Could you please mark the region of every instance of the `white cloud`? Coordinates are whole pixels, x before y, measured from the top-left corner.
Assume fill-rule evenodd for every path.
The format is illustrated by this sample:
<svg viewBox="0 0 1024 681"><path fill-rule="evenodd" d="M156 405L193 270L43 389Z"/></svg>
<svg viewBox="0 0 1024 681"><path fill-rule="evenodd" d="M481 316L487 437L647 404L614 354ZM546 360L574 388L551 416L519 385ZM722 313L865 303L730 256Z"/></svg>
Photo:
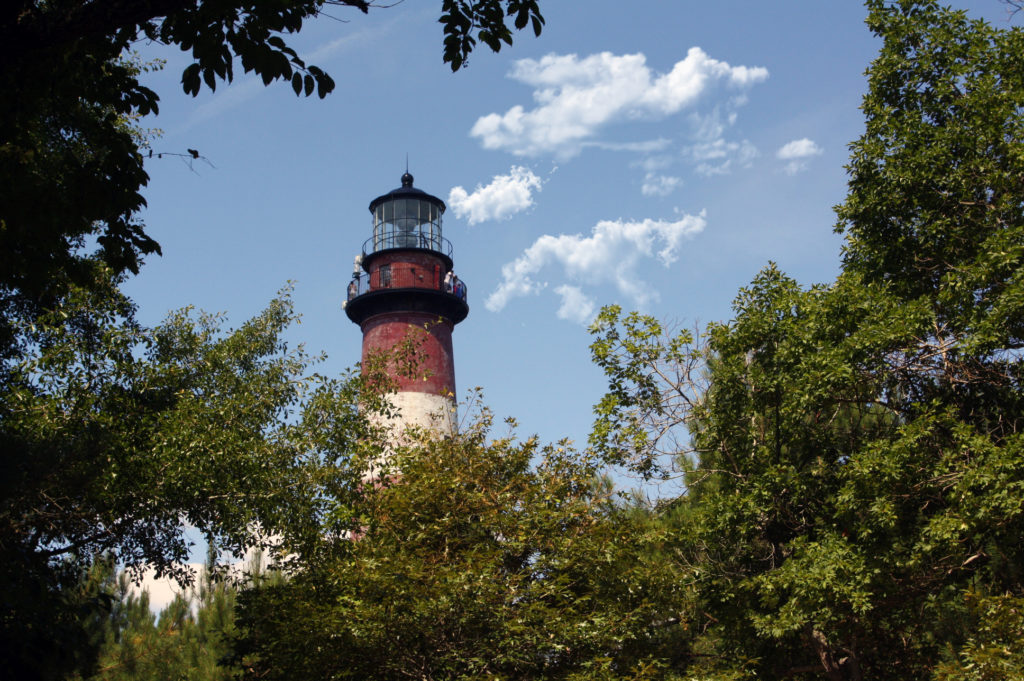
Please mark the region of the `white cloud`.
<svg viewBox="0 0 1024 681"><path fill-rule="evenodd" d="M806 137L801 139L792 141L786 144L777 151L777 157L782 160L800 159L816 155L820 155L824 150L814 142Z"/></svg>
<svg viewBox="0 0 1024 681"><path fill-rule="evenodd" d="M448 201L457 218L467 217L470 225L490 220L508 219L514 214L530 207L534 204L532 191L541 191L543 181L529 169L523 166L513 166L508 175L495 175L491 183L485 186L477 185L472 193L467 193L463 187L457 186L450 190Z"/></svg>
<svg viewBox="0 0 1024 681"><path fill-rule="evenodd" d="M698 162L695 172L701 175L708 176L728 174L732 170L733 164L743 168L749 168L759 153L756 147L746 139L740 142L726 142L723 138L710 144L696 145L690 149L693 159Z"/></svg>
<svg viewBox="0 0 1024 681"><path fill-rule="evenodd" d="M743 167L750 167L754 159L759 156L759 152L757 148L747 140L743 140L739 145L737 150L736 157L738 164Z"/></svg>
<svg viewBox="0 0 1024 681"><path fill-rule="evenodd" d="M570 285L562 285L553 290L562 297L562 303L557 313L559 318L585 325L589 324L593 319L596 306L593 300L586 296L579 287Z"/></svg>
<svg viewBox="0 0 1024 681"><path fill-rule="evenodd" d="M731 160L726 160L718 164L703 163L699 164L695 167L695 172L700 175L707 177L710 177L718 175L726 175L730 173L732 164Z"/></svg>
<svg viewBox="0 0 1024 681"><path fill-rule="evenodd" d="M733 110L724 116L717 107L710 114L703 116L691 115L694 144L684 148L684 154L696 165L695 170L697 174L707 176L727 174L736 166L745 168L750 167L759 153L756 147L748 140L736 141L728 141L725 137L726 130L736 122L737 114Z"/></svg>
<svg viewBox="0 0 1024 681"><path fill-rule="evenodd" d="M743 89L766 79L769 71L762 67L733 66L710 57L698 47L694 47L667 74L657 75L650 70L643 54L617 55L605 52L580 58L576 55L547 55L539 60L527 59L518 61L509 74L511 78L534 88L533 97L538 106L529 110L518 104L503 114L492 113L477 120L469 134L480 139L485 149L505 149L517 155L533 156L548 153L564 158L572 157L605 126L620 120L654 119L672 115L691 105L716 82L729 87Z"/></svg>
<svg viewBox="0 0 1024 681"><path fill-rule="evenodd" d="M501 282L484 303L493 313L502 310L512 298L538 293L548 286L548 282L534 279L548 265L560 267L562 276L572 281L595 285L609 283L639 306L657 298L657 294L636 276L636 266L641 258L657 258L667 267L678 258L678 250L682 241L702 231L706 223L703 213L698 216L686 215L675 221L645 219L639 222L601 221L593 228L590 236L574 235L542 235L515 260L503 266ZM573 291L571 287L560 286L554 290L564 298L558 315L564 318L580 318L585 307L582 290Z"/></svg>
<svg viewBox="0 0 1024 681"><path fill-rule="evenodd" d="M786 173L792 175L806 169L810 158L822 154L824 149L808 138L803 138L789 142L781 147L776 153L777 158L787 162L783 168Z"/></svg>
<svg viewBox="0 0 1024 681"><path fill-rule="evenodd" d="M671 140L664 138L657 138L659 139L636 142L618 143L603 142L597 141L583 143L581 146L598 148L611 151L621 151L645 153L650 153L664 150L671 144Z"/></svg>
<svg viewBox="0 0 1024 681"><path fill-rule="evenodd" d="M676 188L682 184L681 178L673 176L657 175L654 173L647 173L641 188L641 191L644 196L666 196L673 192Z"/></svg>
<svg viewBox="0 0 1024 681"><path fill-rule="evenodd" d="M630 163L630 167L639 167L648 173L653 173L660 170L666 169L672 165L673 160L670 156L664 155L652 155Z"/></svg>

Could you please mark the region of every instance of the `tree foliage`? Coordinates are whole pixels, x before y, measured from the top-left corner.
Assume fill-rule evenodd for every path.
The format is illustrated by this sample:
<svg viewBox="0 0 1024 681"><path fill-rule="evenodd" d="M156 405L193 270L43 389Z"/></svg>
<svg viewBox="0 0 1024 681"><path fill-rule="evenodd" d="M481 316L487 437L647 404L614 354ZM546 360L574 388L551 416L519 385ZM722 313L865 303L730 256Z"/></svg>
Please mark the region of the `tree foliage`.
<svg viewBox="0 0 1024 681"><path fill-rule="evenodd" d="M235 601L241 581L280 579L279 574L263 570L260 553L244 565L244 573L229 579L214 578L218 570L213 550L194 585L180 589L171 601L157 613L152 609L148 591L134 589L127 573L118 571L112 561L100 560L90 568L79 588L108 597L112 605L105 611L95 613L87 623L87 630L99 647L98 657L93 669L80 671L70 677L71 681L224 681L238 677L239 670L226 662L235 628Z"/></svg>
<svg viewBox="0 0 1024 681"><path fill-rule="evenodd" d="M671 609L681 587L654 549L663 541L656 528L612 504L607 486L596 479L592 461L562 446L540 447L533 439L522 443L503 438L485 445L485 428L479 426L456 438L429 440L394 452L388 460L393 472L350 499L349 513L360 520L357 534L334 542L330 558L311 563L285 583L241 595L239 658L251 678L471 679L659 678L668 657L684 659L687 655L679 613Z"/></svg>
<svg viewBox="0 0 1024 681"><path fill-rule="evenodd" d="M648 477L669 478L679 465L685 469L689 462L686 428L708 388L702 374L704 363L704 350L701 339L688 331L670 332L654 317L634 312L623 315L620 306L605 306L591 326L591 333L596 337L591 346L592 359L606 373L609 389L595 409L596 419L589 438L590 447L605 461Z"/></svg>
<svg viewBox="0 0 1024 681"><path fill-rule="evenodd" d="M1021 277L1024 260L1022 113L1024 109L1024 34L1018 29L999 30L927 0L869 1L868 26L882 39L882 51L869 70L865 134L851 146L849 197L837 210L839 229L847 234L842 273L832 285L804 288L771 265L736 297L734 320L707 328L706 390L669 344L648 345L648 334L610 309L598 320L594 353L603 364L609 342L628 348L612 362L612 428L604 443L623 436L651 452L666 428L685 423L700 464L687 474L688 492L663 512L673 529L680 562L695 578L706 674L776 678L809 672L832 679L1017 678L1014 651L1020 649L1024 519L1021 378ZM689 403L681 416L659 406L693 390L703 398ZM667 361L680 370L675 375L656 365Z"/></svg>
<svg viewBox="0 0 1024 681"><path fill-rule="evenodd" d="M56 307L19 330L26 346L22 361L8 365L8 379L0 388L4 416L0 423L0 445L5 473L0 498L0 591L5 594L0 619L6 649L29 669L52 656L46 646L74 647L55 632L65 620L72 630L81 604L68 596L91 557L105 554L133 571L149 568L187 583L191 577L186 564L191 546L186 525L226 550L240 555L252 547L286 548L314 540L331 528L322 500L327 491L345 484L345 468L329 467L359 449L353 443L371 437L358 410L361 389L374 377L327 379L308 372L312 360L300 349L289 349L280 336L295 318L286 296L273 301L264 313L230 332L221 332L219 318L180 311L152 330L134 323L131 304L108 281L70 290ZM24 644L29 636L42 650Z"/></svg>
<svg viewBox="0 0 1024 681"><path fill-rule="evenodd" d="M330 76L298 55L284 39L332 5L368 12L373 0L12 0L0 11L0 240L0 453L5 472L0 483L0 637L20 678L57 677L69 669L84 668L95 651L82 632L83 613L103 604L74 596L83 569L95 555L106 554L132 569L148 566L181 579L189 545L181 529L186 522L233 552L274 538L291 547L329 530L334 519L323 514L322 500L349 484L344 467L327 468L345 456L358 456L357 393L375 379L330 381L306 375L310 357L287 349L280 335L294 316L286 299L275 300L265 313L231 333L219 334L217 318L181 312L154 330L136 324L131 303L117 290L123 276L138 272L144 258L160 251L139 219L147 177L142 152L147 144L134 122L158 111L158 95L141 83L142 66L129 50L141 39L177 46L192 57L181 78L188 94L233 79L236 68L259 75L265 84L285 79L297 95L325 97L335 86ZM496 50L511 42L511 25L539 33L543 23L536 0L443 3L444 60L458 69L478 40Z"/></svg>
<svg viewBox="0 0 1024 681"><path fill-rule="evenodd" d="M270 543L291 559L287 578L241 594L233 663L251 678L1018 679L1024 650L1024 403L1021 402L1024 333L1024 31L994 28L929 0L867 0L869 28L882 40L881 53L869 70L865 134L851 146L849 197L837 208L838 229L846 234L841 275L829 285L803 287L772 264L740 291L732 319L701 335L667 332L656 319L604 309L594 326L593 357L609 378L588 450L507 438L489 442L487 417L463 435L392 446L383 460L378 436L356 409L385 411L379 368L415 361L415 347L406 356L372 358L359 381L308 377L308 357L286 349L279 335L292 317L286 299L237 330L219 334L217 319L180 313L151 331L132 321L132 307L115 289L119 271L131 270L149 246L138 231L111 228L110 215L131 216L131 195L113 202L128 208L107 215L99 259L79 257L98 217L79 230L52 233L56 245L33 254L65 278L30 295L30 270L4 281L7 328L0 444L10 474L0 509L1 632L20 651L7 664L23 676L54 677L88 666L105 639L91 625L105 600L80 566L99 553L173 574L187 547L180 520L236 550ZM269 81L307 67L273 40L276 23L305 5L254 6L254 14L230 14L232 2L156 14L121 33L91 33L81 40L167 30L167 37L210 16L282 56L247 57L216 28L185 81L186 89L231 76L230 63L237 56ZM516 28L543 26L533 2L444 2L445 56L455 69L479 40L495 50L509 42L508 18ZM606 462L652 477L675 455L687 489L652 514L621 504L600 477ZM48 177L62 177L62 162L102 163L107 148L64 133L32 149L56 150ZM85 118L123 126L123 116L145 105L77 97ZM43 141L54 129L44 116L16 129ZM131 80L118 49L96 62ZM184 631L187 609L172 610L167 631ZM385 460L389 468L368 485L362 473ZM162 627L137 608L138 631ZM49 633L70 653L54 656Z"/></svg>
<svg viewBox="0 0 1024 681"><path fill-rule="evenodd" d="M869 71L870 94L864 101L867 131L851 148L849 197L838 209L838 229L849 236L843 259L845 271L862 275L867 282L886 282L890 292L904 300L927 299L936 317L939 336L963 347L963 354L981 355L1019 348L1024 337L1020 282L1017 275L1022 246L1019 228L1024 218L1021 142L1024 137L1024 112L1020 111L1024 77L1021 66L1024 35L1019 29L998 30L961 12L943 11L929 5L871 3L869 26L885 39L885 47Z"/></svg>

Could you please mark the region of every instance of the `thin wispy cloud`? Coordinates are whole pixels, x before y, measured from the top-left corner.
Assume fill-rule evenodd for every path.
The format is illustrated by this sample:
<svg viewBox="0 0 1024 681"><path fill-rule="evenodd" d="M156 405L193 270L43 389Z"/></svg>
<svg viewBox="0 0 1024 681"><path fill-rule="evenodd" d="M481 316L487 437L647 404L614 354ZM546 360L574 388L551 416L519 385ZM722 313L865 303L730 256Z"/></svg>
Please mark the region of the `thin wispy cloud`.
<svg viewBox="0 0 1024 681"><path fill-rule="evenodd" d="M548 55L538 60L528 59L517 61L508 77L533 88L533 97L538 106L528 110L523 105L516 105L503 114L492 113L478 119L469 133L487 149L504 150L520 156L554 155L562 159L574 156L608 126L621 121L662 119L692 106L714 85L742 91L768 78L768 70L762 67L733 66L712 58L698 47L693 47L668 73L658 74L648 67L644 54L618 55L605 52L581 58L576 55Z"/></svg>
<svg viewBox="0 0 1024 681"><path fill-rule="evenodd" d="M579 234L542 235L516 259L502 266L502 280L485 302L487 309L498 313L514 298L540 293L550 285L549 277L562 281L553 290L563 298L559 317L579 321L593 313L586 303L588 299L580 285L598 285L611 284L634 304L642 306L658 298L658 294L637 276L637 265L643 259L657 259L667 268L676 260L682 242L703 230L707 221L702 213L698 215L684 215L677 220L602 221L595 225L588 237ZM545 270L553 270L547 276Z"/></svg>
<svg viewBox="0 0 1024 681"><path fill-rule="evenodd" d="M747 140L728 140L725 133L737 121L737 113L731 110L723 116L720 108L717 107L707 115L692 114L690 118L693 131L691 136L694 143L684 148L684 155L695 165L694 170L698 175L708 176L729 174L735 167L749 168L759 153L756 147Z"/></svg>
<svg viewBox="0 0 1024 681"><path fill-rule="evenodd" d="M803 138L789 142L781 147L775 154L778 159L786 162L782 170L791 176L807 169L810 159L823 153L823 149L813 141L808 138Z"/></svg>
<svg viewBox="0 0 1024 681"><path fill-rule="evenodd" d="M682 183L682 179L678 177L647 173L641 188L641 193L645 196L656 197L662 197L667 196L676 190Z"/></svg>
<svg viewBox="0 0 1024 681"><path fill-rule="evenodd" d="M739 142L727 141L723 139L709 145L703 145L695 151L694 156L698 161L694 171L701 175L707 176L727 174L735 167L748 168L759 154L757 148L746 139Z"/></svg>
<svg viewBox="0 0 1024 681"><path fill-rule="evenodd" d="M237 63L236 79L231 83L221 83L211 99L195 107L183 124L173 132L183 132L200 123L217 117L248 102L270 88L286 88L291 92L290 83L282 81L266 86L260 77L253 74L244 74ZM347 50L354 49L366 44L379 41L387 34L395 30L398 20L370 29L361 29L326 42L307 53L301 55L306 63L319 65L331 72L330 60L339 53Z"/></svg>
<svg viewBox="0 0 1024 681"><path fill-rule="evenodd" d="M610 151L620 151L646 153L651 153L664 150L671 145L671 140L666 138L657 138L659 139L636 142L617 143L597 141L583 143L582 147L592 147Z"/></svg>
<svg viewBox="0 0 1024 681"><path fill-rule="evenodd" d="M663 170L672 166L674 159L671 155L664 154L652 155L630 163L631 167L638 167L649 173L654 173Z"/></svg>
<svg viewBox="0 0 1024 681"><path fill-rule="evenodd" d="M222 90L214 94L211 99L195 107L182 125L174 132L182 132L190 129L200 123L217 117L247 102L257 96L267 88L260 78L251 74L235 79L231 84L221 84Z"/></svg>
<svg viewBox="0 0 1024 681"><path fill-rule="evenodd" d="M534 205L533 193L542 189L543 181L528 168L523 166L513 166L507 175L496 175L486 187L478 184L472 193L467 192L462 186L456 186L449 191L448 203L457 218L465 217L470 225L491 220L503 220Z"/></svg>

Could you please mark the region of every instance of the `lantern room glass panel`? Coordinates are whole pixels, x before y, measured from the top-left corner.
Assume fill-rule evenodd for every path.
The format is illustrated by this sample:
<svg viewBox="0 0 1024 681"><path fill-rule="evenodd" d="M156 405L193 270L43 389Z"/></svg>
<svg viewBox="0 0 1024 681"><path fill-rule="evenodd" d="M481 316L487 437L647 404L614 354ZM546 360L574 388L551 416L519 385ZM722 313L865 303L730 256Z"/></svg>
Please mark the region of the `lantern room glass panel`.
<svg viewBox="0 0 1024 681"><path fill-rule="evenodd" d="M385 201L376 206L373 215L373 242L375 251L393 248L421 248L442 251L442 232L440 208L429 201L412 198L398 198L389 201Z"/></svg>

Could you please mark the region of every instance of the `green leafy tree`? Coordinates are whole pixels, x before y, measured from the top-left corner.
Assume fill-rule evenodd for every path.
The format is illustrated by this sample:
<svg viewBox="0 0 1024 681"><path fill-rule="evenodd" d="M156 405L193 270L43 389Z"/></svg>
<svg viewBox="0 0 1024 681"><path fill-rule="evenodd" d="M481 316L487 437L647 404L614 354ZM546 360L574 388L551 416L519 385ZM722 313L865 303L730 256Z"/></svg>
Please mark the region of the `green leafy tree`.
<svg viewBox="0 0 1024 681"><path fill-rule="evenodd" d="M687 474L688 492L664 515L674 528L677 554L694 579L702 636L697 676L778 678L807 673L832 679L1017 678L1013 651L1020 650L1024 515L1020 502L1024 481L1021 434L1021 275L1024 264L1024 135L1024 32L998 29L927 0L868 1L868 26L882 39L882 51L869 70L865 135L852 145L849 197L836 211L847 238L841 276L831 285L805 289L770 265L735 300L733 321L708 327L705 389L671 346L651 342L645 330L607 310L596 327L595 355L612 377L612 392L594 435L613 452L623 440L648 453L667 425L686 424L699 463ZM665 396L698 393L679 418L663 408ZM682 368L682 381L656 368L666 358Z"/></svg>
<svg viewBox="0 0 1024 681"><path fill-rule="evenodd" d="M707 389L704 370L705 349L700 338L690 331L669 331L655 318L635 312L623 315L620 306L606 306L601 310L590 329L595 338L591 346L592 360L604 371L608 381L609 390L595 408L596 419L588 443L603 460L644 476L667 479L685 469L693 460L690 455L687 428Z"/></svg>
<svg viewBox="0 0 1024 681"><path fill-rule="evenodd" d="M355 449L350 443L371 437L358 410L360 389L374 374L369 366L366 379L325 379L309 372L312 359L300 349L288 349L280 335L296 317L286 296L273 301L265 312L232 331L221 333L219 318L182 311L152 330L135 324L130 303L116 290L114 280L71 289L58 306L21 330L27 342L24 359L13 366L0 394L6 412L0 423L0 446L5 474L0 485L0 591L3 595L0 626L10 666L21 670L20 678L33 678L41 662L81 667L72 635L82 618L82 604L72 594L92 556L105 555L136 573L145 567L188 583L189 525L226 550L239 555L252 547L299 546L330 530L331 519L324 516L324 496L344 481L326 466Z"/></svg>
<svg viewBox="0 0 1024 681"><path fill-rule="evenodd" d="M305 380L309 357L286 349L279 334L294 316L286 300L275 301L264 315L221 337L216 319L181 313L154 330L135 324L132 304L117 290L123 276L137 272L145 257L160 251L138 218L148 177L143 164L144 139L132 125L138 117L158 112L158 95L140 83L140 65L127 52L138 39L177 45L193 57L181 76L186 93L232 80L237 65L269 82L286 79L296 94L327 96L335 82L319 68L306 62L283 40L330 5L369 11L369 0L241 0L105 2L78 0L14 0L0 9L0 208L0 455L5 474L0 482L0 643L12 652L7 668L21 678L58 677L69 669L87 669L95 651L84 626L102 604L76 595L92 556L106 555L133 570L148 566L187 582L182 564L189 548L181 527L187 522L232 552L274 539L289 547L319 536L333 520L319 506L332 488L348 485L323 465L350 454L359 388L347 381ZM478 40L495 50L511 42L511 30L544 25L535 0L478 0L442 4L445 61L459 69Z"/></svg>
<svg viewBox="0 0 1024 681"><path fill-rule="evenodd" d="M613 504L607 486L596 479L593 462L563 446L540 447L533 439L522 443L504 438L485 445L486 420L465 434L396 450L389 459L390 472L351 498L347 512L359 520L357 533L334 541L322 559L308 563L283 584L251 590L240 595L238 658L249 678L471 679L666 678L670 658L686 659L685 630L678 612L668 607L680 587L655 548L663 542L655 526Z"/></svg>
<svg viewBox="0 0 1024 681"><path fill-rule="evenodd" d="M99 614L90 624L91 635L103 639L94 673L86 677L75 673L73 681L186 681L222 681L238 677L239 670L227 663L230 639L234 632L235 602L240 582L279 579L278 575L264 571L260 554L245 565L244 575L234 574L231 579L215 578L218 570L213 550L208 552L207 563L194 586L184 588L157 615L152 611L147 592L132 589L128 574L124 572L115 575L114 566L110 561L98 561L89 571L86 583L99 582L101 592L112 598L112 607L105 613Z"/></svg>

